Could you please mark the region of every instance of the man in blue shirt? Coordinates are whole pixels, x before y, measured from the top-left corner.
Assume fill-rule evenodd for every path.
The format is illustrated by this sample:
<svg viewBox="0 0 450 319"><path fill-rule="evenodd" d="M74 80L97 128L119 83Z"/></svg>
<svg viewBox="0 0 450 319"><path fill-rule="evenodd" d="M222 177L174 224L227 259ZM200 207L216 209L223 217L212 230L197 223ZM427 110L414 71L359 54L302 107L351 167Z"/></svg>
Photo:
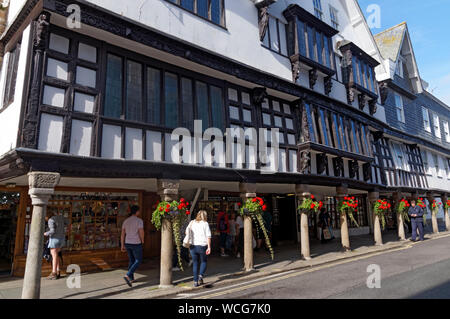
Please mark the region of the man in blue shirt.
<svg viewBox="0 0 450 319"><path fill-rule="evenodd" d="M416 241L417 231L417 229L419 229L419 233L420 241L424 241L424 236L423 217L424 213L422 208L418 206L416 206L416 204L415 200L411 200L411 206L408 211L408 215L409 215L411 219L412 231L412 241Z"/></svg>

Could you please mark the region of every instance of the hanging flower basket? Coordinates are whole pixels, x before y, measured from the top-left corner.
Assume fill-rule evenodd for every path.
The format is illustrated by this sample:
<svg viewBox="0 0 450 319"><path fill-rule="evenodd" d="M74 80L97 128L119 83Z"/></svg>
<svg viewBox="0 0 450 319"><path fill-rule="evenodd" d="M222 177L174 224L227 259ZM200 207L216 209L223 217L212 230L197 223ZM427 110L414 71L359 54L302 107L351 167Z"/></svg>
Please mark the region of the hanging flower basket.
<svg viewBox="0 0 450 319"><path fill-rule="evenodd" d="M359 204L355 197L344 197L344 200L339 202L338 205L338 211L342 214L347 214L349 217L352 223L354 223L358 228L359 226L358 224L354 217L353 213L356 212Z"/></svg>
<svg viewBox="0 0 450 319"><path fill-rule="evenodd" d="M450 207L450 200L447 200L446 204L445 202L445 210L448 210Z"/></svg>
<svg viewBox="0 0 450 319"><path fill-rule="evenodd" d="M265 227L264 222L262 215L264 211L268 208L262 199L263 198L258 197L251 199L252 198L247 199L243 205L237 205L241 206L240 212L241 216L248 216L252 218L256 222L257 228L257 233L261 229L264 235L266 244L269 249L271 255L271 259L274 260L274 253Z"/></svg>
<svg viewBox="0 0 450 319"><path fill-rule="evenodd" d="M435 216L438 214L439 210L439 209L442 205L443 204L439 202L439 203L434 200L433 199L433 203L431 205L430 209L434 217Z"/></svg>
<svg viewBox="0 0 450 319"><path fill-rule="evenodd" d="M402 199L397 206L396 210L398 214L402 216L404 220L409 222L410 221L409 217L408 212L410 206L409 202L405 199Z"/></svg>
<svg viewBox="0 0 450 319"><path fill-rule="evenodd" d="M314 213L318 213L321 209L323 206L323 202L321 201L318 202L313 200L316 198L312 194L310 198L305 197L300 204L297 209L299 214L305 213L307 214Z"/></svg>
<svg viewBox="0 0 450 319"><path fill-rule="evenodd" d="M386 224L386 215L389 210L390 210L391 206L392 205L385 200L377 200L379 201L375 202L373 209L374 210L374 214L380 218L382 228L384 231Z"/></svg>
<svg viewBox="0 0 450 319"><path fill-rule="evenodd" d="M158 203L152 215L152 223L158 231L161 229L161 222L164 217L172 221L173 236L176 246L178 258L178 264L180 269L184 270L181 259L181 243L180 228L185 219L190 215L190 211L188 210L189 204L184 198L181 198L179 202L175 200L171 202L163 201Z"/></svg>

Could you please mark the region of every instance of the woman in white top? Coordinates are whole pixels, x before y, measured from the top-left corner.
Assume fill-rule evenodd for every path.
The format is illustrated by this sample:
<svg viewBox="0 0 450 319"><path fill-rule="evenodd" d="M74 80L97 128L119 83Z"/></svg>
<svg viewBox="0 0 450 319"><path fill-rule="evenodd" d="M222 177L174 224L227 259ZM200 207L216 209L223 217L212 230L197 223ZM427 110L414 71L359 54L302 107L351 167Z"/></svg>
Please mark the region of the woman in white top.
<svg viewBox="0 0 450 319"><path fill-rule="evenodd" d="M192 257L193 265L194 287L198 287L198 286L203 284L203 277L205 273L207 265L207 255L209 255L211 251L211 233L209 225L207 221L207 212L203 210L198 212L196 219L190 224L186 231L191 231L191 241L190 252ZM199 264L199 258L200 260L200 271L198 270Z"/></svg>

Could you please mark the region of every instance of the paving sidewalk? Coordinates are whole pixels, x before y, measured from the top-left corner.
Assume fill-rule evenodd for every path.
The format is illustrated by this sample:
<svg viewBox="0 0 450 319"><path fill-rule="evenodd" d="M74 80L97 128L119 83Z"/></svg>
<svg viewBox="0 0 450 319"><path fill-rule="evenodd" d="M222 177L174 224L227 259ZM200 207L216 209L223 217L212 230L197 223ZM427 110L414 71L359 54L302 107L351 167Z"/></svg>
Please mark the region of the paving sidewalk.
<svg viewBox="0 0 450 319"><path fill-rule="evenodd" d="M294 269L310 268L321 265L395 249L410 245L410 241L398 241L396 233L391 231L383 234L384 246L373 246L373 235L351 237L352 252L342 252L339 238L327 244L321 244L317 242L311 242L312 259L308 261L300 260L299 245L280 246L275 248L275 258L272 262L268 253L264 251L254 253L255 272L246 273L242 272L242 258L211 256L208 261L207 277L205 279L205 284L210 287L216 287L227 284L240 282ZM67 284L67 277L54 281L43 279L41 287L41 299L48 299L135 299L160 298L179 293L185 293L206 288L192 288L192 269L188 268L183 272L173 272L174 288L162 289L158 288L159 280L159 263L157 260L143 264L135 276L137 281L130 289L122 278L126 272L125 268L97 273L85 274L81 275L81 289L68 289ZM12 299L20 298L23 280L19 278L2 278L0 282L0 298ZM439 234L426 234L427 239L446 237L450 237L450 232L443 232Z"/></svg>

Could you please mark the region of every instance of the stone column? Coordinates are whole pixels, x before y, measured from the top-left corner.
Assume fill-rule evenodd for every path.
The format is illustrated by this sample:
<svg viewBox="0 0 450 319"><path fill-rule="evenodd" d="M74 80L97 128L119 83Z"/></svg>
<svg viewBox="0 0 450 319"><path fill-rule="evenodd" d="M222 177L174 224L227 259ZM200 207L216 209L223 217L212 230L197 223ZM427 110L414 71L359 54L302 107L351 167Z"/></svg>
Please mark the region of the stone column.
<svg viewBox="0 0 450 319"><path fill-rule="evenodd" d="M29 194L31 198L33 207L29 241L27 254L25 271L22 294L22 299L40 299L40 288L44 239L45 225L45 220L48 202L54 191L55 186L59 183L60 177L60 173L36 172L32 172L28 174L29 182Z"/></svg>
<svg viewBox="0 0 450 319"><path fill-rule="evenodd" d="M398 231L398 236L400 241L405 241L406 239L406 237L404 227L404 219L402 215L398 212L396 212L397 217ZM394 201L394 207L396 208L400 202L402 198L402 194L399 192L394 192L392 196Z"/></svg>
<svg viewBox="0 0 450 319"><path fill-rule="evenodd" d="M301 232L301 255L303 259L307 260L311 260L310 252L309 231L308 218L308 214L301 212L301 218L300 222L301 222L300 228ZM308 185L300 184L295 186L295 192L299 202L306 198L311 196Z"/></svg>
<svg viewBox="0 0 450 319"><path fill-rule="evenodd" d="M254 270L253 245L253 240L252 219L250 216L245 216L244 219L244 271L250 271ZM240 195L244 203L247 199L256 197L256 184L244 183L240 183L239 187L240 191Z"/></svg>
<svg viewBox="0 0 450 319"><path fill-rule="evenodd" d="M161 228L161 251L160 274L160 288L167 288L172 287L172 264L173 250L172 227L172 222L165 218L163 218ZM169 202L178 199L179 189L179 180L157 180L158 193L161 197L161 201L167 201Z"/></svg>
<svg viewBox="0 0 450 319"><path fill-rule="evenodd" d="M376 215L374 209L374 205L379 198L379 192L370 192L368 196L369 202L369 208L371 212L371 215L374 221L374 237L375 245L378 246L383 245L381 228L379 216Z"/></svg>
<svg viewBox="0 0 450 319"><path fill-rule="evenodd" d="M348 223L346 214L342 214L339 212L340 217L341 229L341 241L343 248L346 251L351 251L350 244L348 227ZM348 187L346 186L340 186L336 188L336 190L337 195L336 196L338 201L343 201L344 197L348 196Z"/></svg>
<svg viewBox="0 0 450 319"><path fill-rule="evenodd" d="M446 194L442 196L442 203L444 208L445 220L446 230L449 231L450 231L450 220L449 211L450 209L445 209L445 206L448 200L448 195Z"/></svg>
<svg viewBox="0 0 450 319"><path fill-rule="evenodd" d="M434 214L432 210L432 205L434 200L435 200L433 195L431 193L427 193L426 196L429 203L429 207L431 211L433 233L439 233L437 217L437 214Z"/></svg>

